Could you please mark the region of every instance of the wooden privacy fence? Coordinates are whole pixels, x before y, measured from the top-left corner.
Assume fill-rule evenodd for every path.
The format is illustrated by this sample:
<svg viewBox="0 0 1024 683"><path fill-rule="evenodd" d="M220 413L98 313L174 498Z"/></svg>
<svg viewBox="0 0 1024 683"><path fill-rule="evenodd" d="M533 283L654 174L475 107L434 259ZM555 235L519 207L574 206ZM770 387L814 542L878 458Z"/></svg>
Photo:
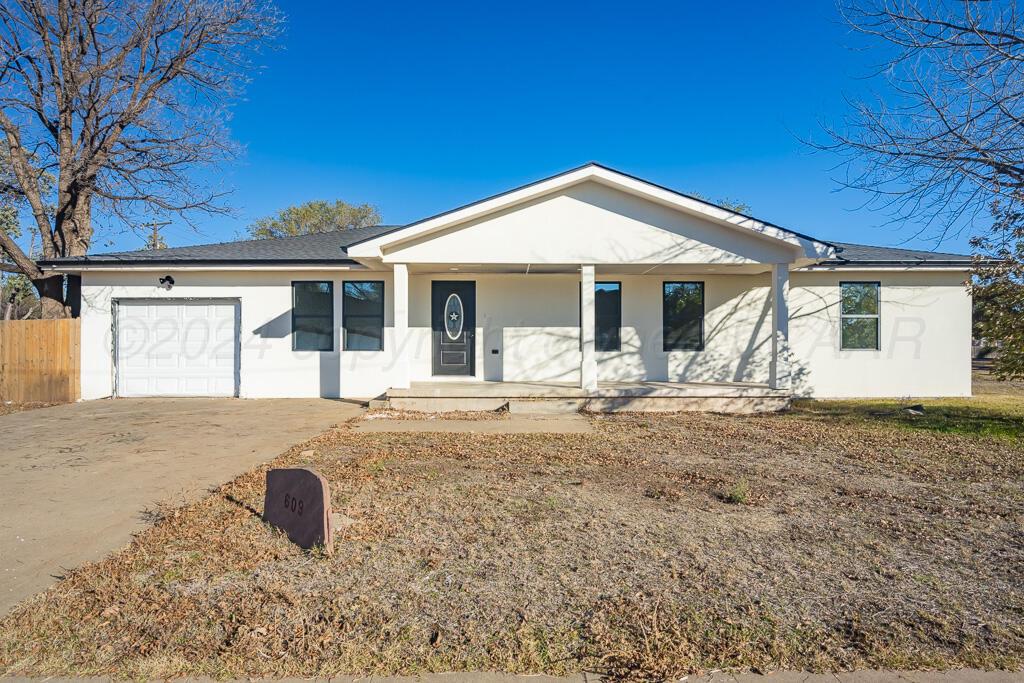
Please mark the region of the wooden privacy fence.
<svg viewBox="0 0 1024 683"><path fill-rule="evenodd" d="M0 400L20 402L71 402L80 399L80 319L58 319L47 320L0 321Z"/></svg>

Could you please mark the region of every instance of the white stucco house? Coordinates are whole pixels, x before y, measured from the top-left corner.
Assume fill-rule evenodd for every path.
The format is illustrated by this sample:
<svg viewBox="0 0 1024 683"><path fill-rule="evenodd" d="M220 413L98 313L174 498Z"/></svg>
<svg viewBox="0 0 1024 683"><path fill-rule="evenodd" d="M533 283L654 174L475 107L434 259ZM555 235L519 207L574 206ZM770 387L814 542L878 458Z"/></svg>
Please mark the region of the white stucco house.
<svg viewBox="0 0 1024 683"><path fill-rule="evenodd" d="M607 408L678 409L686 403L711 409L777 407L792 396L841 397L970 396L971 299L964 284L972 262L967 256L828 242L747 216L594 163L408 225L382 226L307 236L99 255L47 262L45 268L81 275L82 396L388 397L396 405L415 408L413 399L433 399L432 407L463 407L469 397L488 407L515 400L549 399Z"/></svg>

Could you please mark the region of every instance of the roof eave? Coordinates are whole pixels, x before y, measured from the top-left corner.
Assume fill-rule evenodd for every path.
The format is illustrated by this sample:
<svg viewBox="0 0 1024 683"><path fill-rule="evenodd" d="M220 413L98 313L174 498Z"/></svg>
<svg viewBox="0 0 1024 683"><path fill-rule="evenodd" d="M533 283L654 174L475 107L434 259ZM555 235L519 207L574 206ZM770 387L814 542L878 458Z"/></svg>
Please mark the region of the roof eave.
<svg viewBox="0 0 1024 683"><path fill-rule="evenodd" d="M266 267L294 266L299 267L316 267L361 266L358 262L352 259L240 259L148 259L144 260L128 259L64 259L39 261L38 265L44 270L63 271L70 271L86 269L113 269L195 267L237 267L251 269Z"/></svg>
<svg viewBox="0 0 1024 683"><path fill-rule="evenodd" d="M819 262L812 267L837 268L889 267L930 268L957 268L970 269L977 264L972 260L915 260L905 259L903 260L827 260Z"/></svg>

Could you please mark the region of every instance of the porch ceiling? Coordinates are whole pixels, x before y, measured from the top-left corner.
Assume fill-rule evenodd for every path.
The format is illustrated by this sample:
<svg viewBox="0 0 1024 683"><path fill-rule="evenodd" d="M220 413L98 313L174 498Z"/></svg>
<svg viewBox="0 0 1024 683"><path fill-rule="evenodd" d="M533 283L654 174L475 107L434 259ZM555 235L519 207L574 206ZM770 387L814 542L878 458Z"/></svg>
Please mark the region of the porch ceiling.
<svg viewBox="0 0 1024 683"><path fill-rule="evenodd" d="M771 266L767 264L600 264L595 266L596 275L665 275L706 274L732 274L741 275L765 273L770 272ZM486 264L471 263L461 264L439 263L428 263L424 264L408 264L409 272L421 274L550 274L579 274L580 264L536 264L522 263Z"/></svg>

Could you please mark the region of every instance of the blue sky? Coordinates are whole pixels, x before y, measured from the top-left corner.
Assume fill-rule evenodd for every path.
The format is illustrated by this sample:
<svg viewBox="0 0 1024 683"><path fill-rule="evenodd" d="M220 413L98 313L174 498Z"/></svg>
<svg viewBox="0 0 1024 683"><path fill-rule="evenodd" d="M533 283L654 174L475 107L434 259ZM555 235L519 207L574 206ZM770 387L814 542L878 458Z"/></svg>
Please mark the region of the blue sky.
<svg viewBox="0 0 1024 683"><path fill-rule="evenodd" d="M175 224L164 231L171 246L230 239L256 218L313 198L377 204L386 223L405 223L593 160L675 189L746 201L755 216L826 239L895 245L912 237L914 230L889 224L885 214L862 208L867 196L838 189L835 157L810 151L800 139L819 134L819 121L834 121L847 111L844 97L865 95L869 84L863 79L877 60L841 22L830 0L781 3L747 2L688 3L526 2L389 3L385 2L282 2L289 21L279 50L263 56L263 65L230 123L234 137L246 147L246 156L223 171L237 215L201 220L199 232ZM141 247L142 238L125 233L97 243L93 251ZM966 236L943 244L945 250L966 250ZM932 249L935 243L917 238L907 245Z"/></svg>

